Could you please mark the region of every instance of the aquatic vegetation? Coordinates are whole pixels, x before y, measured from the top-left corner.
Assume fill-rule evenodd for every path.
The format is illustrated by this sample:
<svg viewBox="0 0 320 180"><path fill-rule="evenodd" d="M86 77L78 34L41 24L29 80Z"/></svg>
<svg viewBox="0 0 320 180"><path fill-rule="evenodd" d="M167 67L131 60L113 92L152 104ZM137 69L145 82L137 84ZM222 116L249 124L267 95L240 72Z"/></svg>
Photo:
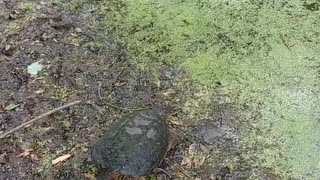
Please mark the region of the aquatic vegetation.
<svg viewBox="0 0 320 180"><path fill-rule="evenodd" d="M266 166L289 166L293 176L302 177L307 173L312 177L319 177L319 155L314 149L319 143L320 136L317 115L319 111L319 101L317 84L319 84L319 61L320 53L318 22L319 14L308 10L300 0L271 2L259 1L224 1L220 0L210 1L188 1L125 1L127 14L123 17L119 23L121 37L126 40L131 56L135 58L142 69L148 65L166 63L176 66L181 63L189 74L196 80L208 87L214 87L216 83L222 84L227 92L239 95L240 103L253 99L249 105L263 104L261 111L262 117L256 126L262 128L270 129L270 137L263 136L248 138L252 141L243 141L244 146L258 140L263 141L267 140L271 137L277 139L280 151L267 149L259 156Z"/></svg>

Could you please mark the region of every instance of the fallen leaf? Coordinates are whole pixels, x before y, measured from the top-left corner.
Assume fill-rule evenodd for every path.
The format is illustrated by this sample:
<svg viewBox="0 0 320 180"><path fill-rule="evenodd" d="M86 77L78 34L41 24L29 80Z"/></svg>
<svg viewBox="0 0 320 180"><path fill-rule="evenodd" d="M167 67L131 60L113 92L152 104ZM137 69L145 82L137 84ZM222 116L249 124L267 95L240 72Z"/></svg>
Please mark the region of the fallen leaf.
<svg viewBox="0 0 320 180"><path fill-rule="evenodd" d="M177 117L171 117L169 118L168 118L170 123L174 125L182 125L183 124L180 120L179 121Z"/></svg>
<svg viewBox="0 0 320 180"><path fill-rule="evenodd" d="M165 97L172 97L178 93L172 89L168 89L168 90L162 93Z"/></svg>
<svg viewBox="0 0 320 180"><path fill-rule="evenodd" d="M25 157L29 156L31 151L33 151L33 149L28 149L24 150L24 152L19 154L18 157Z"/></svg>
<svg viewBox="0 0 320 180"><path fill-rule="evenodd" d="M119 87L125 85L127 83L125 82L118 82L117 83L116 82L114 86L116 87Z"/></svg>
<svg viewBox="0 0 320 180"><path fill-rule="evenodd" d="M96 178L95 179L94 175L87 173L85 173L84 176L90 180L95 180Z"/></svg>
<svg viewBox="0 0 320 180"><path fill-rule="evenodd" d="M10 104L7 106L5 108L6 111L10 111L14 109L20 105L18 104L11 104L13 103Z"/></svg>
<svg viewBox="0 0 320 180"><path fill-rule="evenodd" d="M188 149L188 152L184 158L182 162L182 165L185 165L187 169L194 168L200 168L204 163L208 154L208 151L206 147L201 144L195 143L194 143L190 145Z"/></svg>
<svg viewBox="0 0 320 180"><path fill-rule="evenodd" d="M29 124L25 126L26 128L32 126L32 122L31 124Z"/></svg>
<svg viewBox="0 0 320 180"><path fill-rule="evenodd" d="M27 70L30 75L36 75L41 71L43 66L37 62L36 62L34 63L33 63L27 67Z"/></svg>
<svg viewBox="0 0 320 180"><path fill-rule="evenodd" d="M39 90L38 90L34 93L39 94L40 94L46 91L42 89L41 89Z"/></svg>
<svg viewBox="0 0 320 180"><path fill-rule="evenodd" d="M200 154L198 155L193 157L192 162L192 163L194 167L195 168L199 168L204 164L206 157L204 155Z"/></svg>
<svg viewBox="0 0 320 180"><path fill-rule="evenodd" d="M70 154L66 154L66 155L61 156L57 158L52 161L52 165L54 165L60 162L64 161L72 156Z"/></svg>

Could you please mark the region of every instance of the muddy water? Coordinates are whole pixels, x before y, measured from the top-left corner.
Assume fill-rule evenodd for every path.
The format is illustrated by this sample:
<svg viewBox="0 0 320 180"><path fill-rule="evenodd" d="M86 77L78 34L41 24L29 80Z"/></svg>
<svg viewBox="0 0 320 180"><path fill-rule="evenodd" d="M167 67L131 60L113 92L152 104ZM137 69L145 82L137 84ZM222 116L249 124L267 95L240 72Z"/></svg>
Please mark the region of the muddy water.
<svg viewBox="0 0 320 180"><path fill-rule="evenodd" d="M269 2L256 0L252 1L219 0L209 1L146 1L142 0L133 2L127 1L128 15L121 21L124 32L123 36L129 42L132 55L138 58L141 64L151 61L173 64L181 64L193 78L207 87L214 87L214 84L222 84L226 92L233 94L239 94L240 100L244 102L250 99L251 105L262 104L261 112L262 117L257 124L257 128L271 129L268 137L259 137L266 141L272 137L278 141L280 151L265 150L260 156L265 166L276 167L280 164L288 169L291 175L298 178L307 177L316 179L320 178L320 126L319 122L320 106L319 72L320 60L320 12L315 9L319 6L319 2L309 2L300 0Z"/></svg>

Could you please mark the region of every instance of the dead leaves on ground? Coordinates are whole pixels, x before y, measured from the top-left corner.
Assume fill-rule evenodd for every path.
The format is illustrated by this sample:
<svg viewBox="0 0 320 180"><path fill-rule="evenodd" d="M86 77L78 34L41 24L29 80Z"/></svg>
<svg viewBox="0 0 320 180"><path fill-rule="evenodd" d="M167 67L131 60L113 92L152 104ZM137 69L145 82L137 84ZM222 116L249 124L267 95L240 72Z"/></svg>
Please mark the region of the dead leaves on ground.
<svg viewBox="0 0 320 180"><path fill-rule="evenodd" d="M64 161L71 157L71 154L67 154L60 156L52 161L52 165L54 165Z"/></svg>
<svg viewBox="0 0 320 180"><path fill-rule="evenodd" d="M25 158L30 157L31 159L31 160L35 161L39 161L39 160L38 156L31 152L35 151L34 150L34 149L26 147L21 146L23 147L22 148L23 152L18 155L17 157L21 157Z"/></svg>
<svg viewBox="0 0 320 180"><path fill-rule="evenodd" d="M33 150L34 149L24 149L24 152L21 153L17 156L20 157L26 157L30 155Z"/></svg>
<svg viewBox="0 0 320 180"><path fill-rule="evenodd" d="M181 164L182 165L186 166L187 169L196 168L200 168L204 163L209 154L209 152L207 148L203 145L198 143L194 143L189 146L188 151Z"/></svg>
<svg viewBox="0 0 320 180"><path fill-rule="evenodd" d="M52 165L55 165L61 162L65 161L71 157L72 156L77 156L75 155L81 152L82 152L82 153L87 151L88 150L87 148L87 144L77 144L69 151L68 152L70 153L57 157L56 159L52 160Z"/></svg>

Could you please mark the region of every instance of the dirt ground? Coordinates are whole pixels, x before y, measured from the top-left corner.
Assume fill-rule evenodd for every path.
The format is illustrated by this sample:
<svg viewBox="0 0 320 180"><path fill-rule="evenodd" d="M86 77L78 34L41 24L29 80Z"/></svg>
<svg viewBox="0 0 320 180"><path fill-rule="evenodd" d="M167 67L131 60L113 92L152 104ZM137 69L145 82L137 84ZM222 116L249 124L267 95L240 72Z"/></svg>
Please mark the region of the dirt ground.
<svg viewBox="0 0 320 180"><path fill-rule="evenodd" d="M156 75L147 68L143 70L137 67L136 62L128 55L126 43L114 35L115 28L106 29L103 23L105 18L115 18L112 13L107 13L121 8L122 4L115 1L93 1L89 3L79 0L67 2L61 1L35 1L1 0L0 5L0 83L0 132L4 132L36 116L67 103L77 100L90 101L91 105L85 103L71 107L56 113L13 134L8 138L0 139L0 179L92 179L99 167L86 162L86 153L90 149L90 145L106 130L111 123L122 116L138 109L149 108L158 103L170 105L170 125L180 133L185 135L183 139L169 154L166 161L160 166L168 173L161 173L144 178L149 179L245 179L254 173L265 179L277 179L276 173L267 168L254 167L255 156L240 156L241 153L250 154L255 151L255 147L243 147L235 142L247 132L242 130L251 128L250 124L243 125L243 120L248 108L244 105L240 107L234 104L234 100L226 95L217 88L212 93L216 95L208 100L201 99L201 89L181 71L168 64L158 65ZM195 131L205 123L209 122L218 125L227 135L211 144L198 137ZM204 121L196 122L191 116L187 116L182 107L190 96L197 100L189 106L197 109L199 114L203 113ZM43 65L43 70L36 76L31 76L27 71L27 67L36 61ZM72 155L68 159L57 164L52 164L52 160L64 155ZM260 117L258 113L249 115L254 119ZM100 8L103 4L105 8L103 14ZM15 106L6 109L10 104ZM205 103L205 108L200 105Z"/></svg>
<svg viewBox="0 0 320 180"><path fill-rule="evenodd" d="M160 90L147 73L137 71L125 52L125 46L113 39L108 33L99 29L99 14L86 9L79 4L67 4L41 2L1 1L1 32L1 91L0 100L2 109L0 114L1 133L35 116L66 103L76 100L90 101L103 108L103 113L89 105L82 105L64 110L48 117L43 122L34 124L27 128L20 131L9 138L1 140L1 179L36 179L64 177L68 177L70 173L77 174L66 170L59 172L59 168L51 166L51 159L65 153L86 151L87 145L99 136L104 129L115 119L128 112L119 107L132 108L147 108L156 101L155 94ZM27 71L27 66L35 62L40 62L45 68L38 77L31 77ZM3 109L9 104L14 104L18 106L9 112ZM104 105L104 101L111 104L117 108Z"/></svg>
<svg viewBox="0 0 320 180"><path fill-rule="evenodd" d="M116 119L134 110L148 108L161 99L156 95L172 86L171 80L165 77L166 67L162 67L163 74L158 74L156 79L148 73L138 70L126 54L126 45L112 37L112 33L103 29L101 14L94 10L95 4L84 4L80 1L73 1L69 3L34 1L0 1L1 17L0 29L1 35L0 55L1 89L0 101L1 109L0 113L1 133L6 131L33 117L71 101L80 100L93 102L95 106L84 104L61 111L52 115L40 122L21 130L8 138L1 140L0 147L1 179L50 179L89 178L95 173L94 167L82 165L83 161L77 161L78 156L87 151L91 143ZM27 71L27 66L35 62L40 62L44 68L40 75L32 78ZM53 166L50 161L64 154L72 154L74 158L64 165ZM17 106L10 110L4 110L10 103Z"/></svg>

